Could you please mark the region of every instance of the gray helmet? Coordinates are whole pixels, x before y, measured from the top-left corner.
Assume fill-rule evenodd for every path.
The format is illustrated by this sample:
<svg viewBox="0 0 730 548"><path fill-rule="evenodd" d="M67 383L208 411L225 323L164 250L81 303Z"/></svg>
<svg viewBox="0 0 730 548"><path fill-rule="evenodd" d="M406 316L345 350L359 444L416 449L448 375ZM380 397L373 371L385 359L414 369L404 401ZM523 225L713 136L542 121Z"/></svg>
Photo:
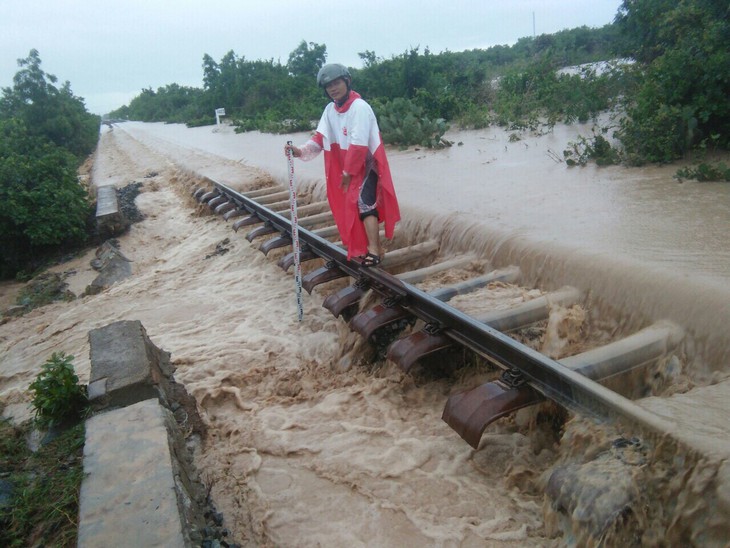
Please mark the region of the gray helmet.
<svg viewBox="0 0 730 548"><path fill-rule="evenodd" d="M320 87L325 88L330 83L340 78L345 78L348 82L348 86L351 79L350 71L344 65L335 63L322 66L317 75L317 82Z"/></svg>

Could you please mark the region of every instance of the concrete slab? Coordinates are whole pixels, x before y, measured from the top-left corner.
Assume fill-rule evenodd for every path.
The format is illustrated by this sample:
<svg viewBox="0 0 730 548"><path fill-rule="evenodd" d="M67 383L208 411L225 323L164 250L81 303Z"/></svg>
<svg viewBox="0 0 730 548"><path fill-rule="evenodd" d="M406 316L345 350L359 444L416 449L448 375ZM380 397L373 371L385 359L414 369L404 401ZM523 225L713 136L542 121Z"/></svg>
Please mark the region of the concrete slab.
<svg viewBox="0 0 730 548"><path fill-rule="evenodd" d="M86 423L86 441L84 449L84 478L80 494L78 546L83 548L104 547L180 547L192 545L181 520L182 510L179 506L179 494L175 482L168 429L174 422L169 412L162 407L156 399L150 399L122 409L107 412L90 418Z"/></svg>
<svg viewBox="0 0 730 548"><path fill-rule="evenodd" d="M119 206L116 192L116 188L112 185L110 185L97 187L97 204L96 215L97 219L101 219L114 216L115 215L120 215Z"/></svg>
<svg viewBox="0 0 730 548"><path fill-rule="evenodd" d="M126 320L113 323L103 327L89 331L91 369L89 383L89 397L92 407L96 410L133 404L151 398L165 398L165 389L174 370L171 366L169 353L157 348L148 337L140 321Z"/></svg>
<svg viewBox="0 0 730 548"><path fill-rule="evenodd" d="M120 208L118 199L116 189L113 185L97 186L97 202L96 217L97 229L102 236L108 237L120 234L126 229L127 222Z"/></svg>

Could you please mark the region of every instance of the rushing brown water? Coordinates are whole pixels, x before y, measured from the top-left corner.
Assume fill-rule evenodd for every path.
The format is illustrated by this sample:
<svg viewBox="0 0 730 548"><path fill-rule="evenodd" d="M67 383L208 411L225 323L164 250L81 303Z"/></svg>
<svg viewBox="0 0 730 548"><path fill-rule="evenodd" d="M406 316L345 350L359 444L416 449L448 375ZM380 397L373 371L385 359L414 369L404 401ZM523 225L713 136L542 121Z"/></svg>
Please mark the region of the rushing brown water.
<svg viewBox="0 0 730 548"><path fill-rule="evenodd" d="M400 199L407 207L422 211L424 216L448 215L482 222L490 232L501 232L510 237L552 243L623 261L634 261L684 277L696 276L727 287L730 280L730 250L726 236L730 231L730 185L719 183L678 182L673 176L678 166L632 168L591 166L571 168L559 160L567 143L581 134L589 134L590 126L557 126L553 132L542 136L521 135L521 140L510 143L509 134L499 129L451 133L446 136L458 144L443 150L425 150L389 151L389 158ZM229 126L199 128L182 132L174 125L146 124L141 139L157 139L158 146L185 146L263 169L282 182L286 180L286 163L281 154L282 143L291 137L295 143L306 141L307 135L281 136L257 133L234 134ZM296 171L300 182L321 180L323 168L319 159L309 163L297 162ZM125 130L136 136L134 124L125 125ZM208 165L214 173L219 166Z"/></svg>
<svg viewBox="0 0 730 548"><path fill-rule="evenodd" d="M527 282L540 280L547 288L568 283L599 297L602 304L634 316L626 328L665 318L690 327L702 345L695 369L703 374L725 368L730 358L730 333L719 326L730 322L730 246L726 244L730 228L730 185L723 183L678 182L673 176L678 166L631 168L590 166L572 169L559 160L568 142L590 132L590 126L556 126L554 132L537 137L525 132L513 143L508 132L498 129L454 133L447 136L457 144L444 150L389 151L389 156L397 191L406 213L403 225L427 235L447 231L446 241L453 248L481 249L496 267L519 264ZM201 161L189 154L182 161L230 184L237 182L225 173L225 163L232 161L262 169L284 184L288 173L280 150L287 139L303 143L308 135L281 136L256 133L235 134L228 126L180 131L179 126L124 124L130 135L172 154L185 148L217 155L220 161ZM322 181L322 163L317 161L296 163L297 180L304 186Z"/></svg>
<svg viewBox="0 0 730 548"><path fill-rule="evenodd" d="M490 377L478 368L446 377L406 376L390 364L374 368L365 362L366 345L321 306L326 289L305 297L305 322L296 322L292 280L219 218L200 214L188 194L196 179L188 170L246 189L271 178L285 182L286 162L281 151L286 136L234 134L229 127L187 129L181 126L127 123L103 131L92 174L95 185L145 182L137 205L147 217L120 239L122 252L132 260L134 276L99 294L49 306L0 325L0 398L16 418L27 417L27 387L51 351L72 353L83 381L89 374L88 330L122 319L140 319L154 343L172 353L177 378L197 400L210 433L196 460L235 539L250 545L304 546L353 544L375 546L548 546L576 542L543 516L544 474L563 453L596 455L612 436L573 420L559 448L555 432L529 412L490 425L475 453L439 419L447 394ZM455 279L504 265L519 264L527 287L496 284L454 304L468 311L509 307L542 294L531 283L546 290L569 283L592 295L593 309L556 307L547 323L521 335L526 343L559 359L666 317L693 331L690 344L674 357L682 371L669 377L684 389L726 376L729 255L721 240L730 225L730 197L726 186L676 182L670 178L675 169L568 168L555 160L574 129L560 128L550 135L510 142L507 135L492 130L451 135L460 145L441 151L389 151L395 182L405 214L400 231L417 241L440 234L443 254L468 250L479 255L470 273L451 272ZM55 269L68 272L70 288L79 295L90 280L89 255ZM321 161L295 164L300 184L316 195L322 174ZM722 383L710 396L694 395L695 402L711 402L712 413L723 413ZM678 411L675 418L678 429L709 423ZM657 398L654 409L673 414L673 399ZM708 436L724 436L722 423L705 426ZM644 524L659 539L662 526ZM685 495L688 509L698 499ZM677 493L666 491L655 504Z"/></svg>

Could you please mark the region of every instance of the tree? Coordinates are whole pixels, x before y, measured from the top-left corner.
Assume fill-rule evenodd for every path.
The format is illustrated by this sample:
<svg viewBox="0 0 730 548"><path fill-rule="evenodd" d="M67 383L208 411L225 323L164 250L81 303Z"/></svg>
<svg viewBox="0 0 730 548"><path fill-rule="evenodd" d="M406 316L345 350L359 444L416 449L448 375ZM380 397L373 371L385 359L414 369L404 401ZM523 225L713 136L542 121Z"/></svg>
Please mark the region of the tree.
<svg viewBox="0 0 730 548"><path fill-rule="evenodd" d="M69 152L42 137L29 134L22 120L13 119L0 122L0 273L5 277L16 273L38 254L60 244L83 241L89 209L86 193L77 180L76 171L79 161Z"/></svg>
<svg viewBox="0 0 730 548"><path fill-rule="evenodd" d="M626 106L627 117L622 123L618 136L636 164L644 161L667 162L683 156L692 146L709 139L725 148L730 148L730 105L727 99L730 95L730 20L727 2L718 0L686 0L679 2L664 0L624 0L616 21L624 35L627 46L625 55L635 51L637 88L630 96Z"/></svg>
<svg viewBox="0 0 730 548"><path fill-rule="evenodd" d="M86 234L86 221L90 210L85 191L77 180L77 169L82 160L93 150L99 135L99 117L88 113L82 100L74 96L67 81L60 89L55 86L56 77L45 73L41 68L41 61L37 50L32 50L27 58L18 61L20 69L13 79L14 87L3 89L0 99L0 274L4 277L13 275L38 259L43 253L59 246L84 241Z"/></svg>
<svg viewBox="0 0 730 548"><path fill-rule="evenodd" d="M92 152L98 139L100 118L87 112L83 100L73 95L68 81L59 89L54 86L57 80L55 76L45 73L41 68L41 61L38 51L33 48L26 59L17 60L21 70L13 77L14 87L4 88L0 100L0 119L18 118L23 120L27 131L31 134L48 139L56 145L71 151L80 161Z"/></svg>
<svg viewBox="0 0 730 548"><path fill-rule="evenodd" d="M303 39L298 47L290 53L288 60L287 67L290 73L296 77L300 77L315 78L320 68L325 64L327 56L326 45L313 42L306 43Z"/></svg>

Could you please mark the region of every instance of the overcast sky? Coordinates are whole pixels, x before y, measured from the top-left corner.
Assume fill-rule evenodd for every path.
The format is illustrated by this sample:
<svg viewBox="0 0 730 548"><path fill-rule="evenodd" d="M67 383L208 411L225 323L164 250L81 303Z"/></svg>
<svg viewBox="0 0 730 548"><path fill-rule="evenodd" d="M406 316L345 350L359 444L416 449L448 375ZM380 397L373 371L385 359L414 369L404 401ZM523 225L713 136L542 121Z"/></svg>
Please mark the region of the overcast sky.
<svg viewBox="0 0 730 548"><path fill-rule="evenodd" d="M328 62L340 62L355 68L362 67L358 52L369 50L386 59L415 47L428 48L434 53L514 44L519 38L581 26L600 27L612 21L622 0L383 0L328 2L313 0L0 0L0 87L12 86L12 78L19 69L16 60L27 57L31 49L38 49L44 72L58 76L57 86L68 80L75 95L84 98L88 110L100 115L126 104L144 88L156 88L172 83L202 88L202 58L205 53L218 62L230 49L249 60L272 59L286 63L290 52L303 40L327 45Z"/></svg>

